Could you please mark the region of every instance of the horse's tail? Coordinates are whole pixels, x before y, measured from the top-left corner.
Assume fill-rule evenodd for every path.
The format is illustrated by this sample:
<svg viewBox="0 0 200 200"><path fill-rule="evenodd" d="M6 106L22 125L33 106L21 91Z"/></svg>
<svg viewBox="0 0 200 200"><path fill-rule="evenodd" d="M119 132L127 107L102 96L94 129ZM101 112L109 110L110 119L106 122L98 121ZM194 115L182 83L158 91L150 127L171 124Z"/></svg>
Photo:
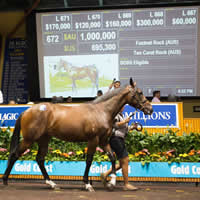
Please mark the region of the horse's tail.
<svg viewBox="0 0 200 200"><path fill-rule="evenodd" d="M20 114L20 115L16 122L13 134L11 139L10 150L10 154L16 152L19 146L20 137L21 123L22 114Z"/></svg>

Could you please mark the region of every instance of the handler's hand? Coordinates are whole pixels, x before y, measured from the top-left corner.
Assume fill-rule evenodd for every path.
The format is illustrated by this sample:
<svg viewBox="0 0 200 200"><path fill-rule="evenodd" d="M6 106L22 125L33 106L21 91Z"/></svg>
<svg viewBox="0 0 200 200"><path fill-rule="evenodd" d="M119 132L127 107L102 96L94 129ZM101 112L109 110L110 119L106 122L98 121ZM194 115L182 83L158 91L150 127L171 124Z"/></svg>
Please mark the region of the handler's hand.
<svg viewBox="0 0 200 200"><path fill-rule="evenodd" d="M136 129L138 131L142 131L143 127L141 124L136 122L137 123L132 123L130 127L130 130Z"/></svg>
<svg viewBox="0 0 200 200"><path fill-rule="evenodd" d="M129 117L124 120L125 123L129 123L129 122L131 119L131 117Z"/></svg>

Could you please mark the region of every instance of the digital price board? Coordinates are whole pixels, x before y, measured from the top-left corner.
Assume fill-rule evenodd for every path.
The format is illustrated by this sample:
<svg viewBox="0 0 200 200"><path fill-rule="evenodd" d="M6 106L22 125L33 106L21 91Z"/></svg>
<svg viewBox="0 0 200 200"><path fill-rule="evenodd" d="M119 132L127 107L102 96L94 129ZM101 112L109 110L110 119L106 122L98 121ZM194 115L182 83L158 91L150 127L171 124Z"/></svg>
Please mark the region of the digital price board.
<svg viewBox="0 0 200 200"><path fill-rule="evenodd" d="M40 12L36 13L37 42L38 52L40 87L40 97L47 98L54 96L95 97L98 88L106 92L113 78L119 79L123 84L127 84L130 77L137 81L137 85L143 90L146 96L152 96L153 90L160 90L163 97L172 94L179 96L200 96L200 68L198 59L199 51L199 7L158 7L160 8L122 9L90 10L47 12Z"/></svg>

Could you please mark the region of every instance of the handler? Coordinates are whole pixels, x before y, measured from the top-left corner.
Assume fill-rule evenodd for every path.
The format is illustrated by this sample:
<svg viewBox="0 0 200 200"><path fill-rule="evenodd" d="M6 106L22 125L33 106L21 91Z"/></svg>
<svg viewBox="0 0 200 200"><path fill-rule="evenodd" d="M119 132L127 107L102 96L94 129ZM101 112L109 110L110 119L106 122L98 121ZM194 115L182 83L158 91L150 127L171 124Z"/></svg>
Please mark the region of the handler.
<svg viewBox="0 0 200 200"><path fill-rule="evenodd" d="M129 117L125 119L122 114L124 107L120 111L115 118L115 120L113 126L113 131L112 135L110 139L110 145L112 149L115 153L119 162L119 164L116 164L116 171L122 168L122 172L124 180L124 185L123 189L126 190L131 190L131 191L139 189L134 186L128 183L128 166L129 160L128 153L126 149L125 142L125 138L128 133L128 131L135 129L136 129L136 124L134 124L130 126L128 126L129 120L130 122L131 117ZM110 169L106 172L101 174L101 180L105 187L108 186L109 186L106 180L107 178L111 173L112 169Z"/></svg>
<svg viewBox="0 0 200 200"><path fill-rule="evenodd" d="M109 91L113 89L115 89L120 88L121 84L122 83L118 80L117 80L114 78L112 83L111 83L109 87Z"/></svg>

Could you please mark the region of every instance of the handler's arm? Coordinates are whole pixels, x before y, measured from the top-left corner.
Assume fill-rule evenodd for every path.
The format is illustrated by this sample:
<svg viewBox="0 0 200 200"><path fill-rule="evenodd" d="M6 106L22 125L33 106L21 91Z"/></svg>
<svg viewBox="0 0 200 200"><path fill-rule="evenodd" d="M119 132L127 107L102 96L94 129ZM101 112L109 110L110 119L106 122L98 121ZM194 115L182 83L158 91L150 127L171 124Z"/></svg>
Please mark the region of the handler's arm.
<svg viewBox="0 0 200 200"><path fill-rule="evenodd" d="M114 124L118 127L122 126L127 123L129 123L129 122L131 118L129 117L124 120L119 122L117 122Z"/></svg>

